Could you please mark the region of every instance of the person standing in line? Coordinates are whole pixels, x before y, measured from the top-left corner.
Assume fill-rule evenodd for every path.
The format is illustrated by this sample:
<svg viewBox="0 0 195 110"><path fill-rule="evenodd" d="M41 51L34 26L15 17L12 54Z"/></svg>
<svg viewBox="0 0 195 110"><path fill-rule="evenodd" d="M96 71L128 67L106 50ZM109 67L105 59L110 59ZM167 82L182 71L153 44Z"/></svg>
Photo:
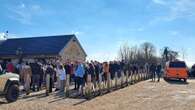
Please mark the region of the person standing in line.
<svg viewBox="0 0 195 110"><path fill-rule="evenodd" d="M4 60L1 64L2 70L2 71L6 71L7 67L7 61Z"/></svg>
<svg viewBox="0 0 195 110"><path fill-rule="evenodd" d="M73 78L72 70L70 69L72 69L71 65L70 60L67 60L67 61L64 66L65 72L66 70L66 75L69 75L70 80L69 78L69 83L71 83L71 79Z"/></svg>
<svg viewBox="0 0 195 110"><path fill-rule="evenodd" d="M103 65L103 72L104 76L105 88L106 86L109 90L110 86L110 79L109 66L108 62L104 62Z"/></svg>
<svg viewBox="0 0 195 110"><path fill-rule="evenodd" d="M155 81L155 77L156 67L154 63L152 63L152 65L150 67L150 71L152 75L152 81L156 82Z"/></svg>
<svg viewBox="0 0 195 110"><path fill-rule="evenodd" d="M114 65L112 61L110 61L109 66L110 68L109 69L111 76L111 80L113 80L115 76Z"/></svg>
<svg viewBox="0 0 195 110"><path fill-rule="evenodd" d="M66 72L62 65L58 65L60 66L57 68L57 73L59 77L60 83L60 92L63 93L64 91L65 86Z"/></svg>
<svg viewBox="0 0 195 110"><path fill-rule="evenodd" d="M13 73L15 70L14 66L10 60L7 65L7 72L9 72Z"/></svg>
<svg viewBox="0 0 195 110"><path fill-rule="evenodd" d="M53 86L54 80L53 82L53 77L55 73L55 72L52 65L50 64L47 65L46 74L46 94L48 97L49 93L53 92L52 91Z"/></svg>
<svg viewBox="0 0 195 110"><path fill-rule="evenodd" d="M95 74L97 83L99 80L100 68L99 62L95 61L94 65L95 63L94 68L95 66Z"/></svg>
<svg viewBox="0 0 195 110"><path fill-rule="evenodd" d="M103 65L103 69L104 81L105 81L109 80L106 78L108 78L109 70L109 66L108 62L104 62Z"/></svg>
<svg viewBox="0 0 195 110"><path fill-rule="evenodd" d="M78 90L79 92L80 88L81 86L82 93L80 94L83 94L84 78L85 70L84 66L81 62L77 62L77 67L75 71L76 81L77 83L76 90Z"/></svg>
<svg viewBox="0 0 195 110"><path fill-rule="evenodd" d="M158 79L157 81L160 82L161 72L162 68L161 64L158 64L156 70L156 72Z"/></svg>
<svg viewBox="0 0 195 110"><path fill-rule="evenodd" d="M44 80L44 76L43 63L39 63L40 69L40 76L39 83L39 87L41 90Z"/></svg>
<svg viewBox="0 0 195 110"><path fill-rule="evenodd" d="M89 73L91 76L91 82L93 83L93 87L96 88L96 81L95 68L92 62L91 64L90 62L89 67Z"/></svg>
<svg viewBox="0 0 195 110"><path fill-rule="evenodd" d="M36 62L30 64L32 71L32 81L33 91L37 91L35 90L39 91L40 87L39 88L40 74L41 74L40 71L41 73L41 68L39 64Z"/></svg>
<svg viewBox="0 0 195 110"><path fill-rule="evenodd" d="M1 64L0 65L0 74L4 73L3 72L3 70Z"/></svg>
<svg viewBox="0 0 195 110"><path fill-rule="evenodd" d="M20 75L21 75L21 78L24 82L24 89L26 93L26 95L29 95L30 93L30 86L31 82L32 72L30 67L28 63L24 64L22 64L22 67Z"/></svg>

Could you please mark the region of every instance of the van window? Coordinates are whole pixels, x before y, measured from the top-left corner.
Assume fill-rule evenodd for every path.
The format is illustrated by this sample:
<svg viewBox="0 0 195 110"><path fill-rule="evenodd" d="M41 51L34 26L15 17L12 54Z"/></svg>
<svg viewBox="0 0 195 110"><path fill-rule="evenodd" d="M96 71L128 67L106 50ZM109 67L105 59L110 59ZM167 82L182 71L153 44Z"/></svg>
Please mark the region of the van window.
<svg viewBox="0 0 195 110"><path fill-rule="evenodd" d="M185 62L170 62L169 67L172 68L186 68L186 66Z"/></svg>

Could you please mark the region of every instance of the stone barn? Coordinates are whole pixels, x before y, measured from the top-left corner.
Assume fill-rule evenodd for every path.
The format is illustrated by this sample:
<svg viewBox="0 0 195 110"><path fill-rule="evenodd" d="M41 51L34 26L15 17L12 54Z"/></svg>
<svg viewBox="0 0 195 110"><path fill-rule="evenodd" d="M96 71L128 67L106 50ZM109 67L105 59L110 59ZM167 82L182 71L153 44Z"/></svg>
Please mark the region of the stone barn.
<svg viewBox="0 0 195 110"><path fill-rule="evenodd" d="M85 61L87 55L79 42L75 35L57 35L55 36L44 36L40 37L22 38L17 38L1 40L0 43L0 59L1 61L10 60L14 63L20 62L18 61L21 60L21 59L25 61L25 60L44 59L60 58L62 61L66 61L68 59L72 61L80 60Z"/></svg>

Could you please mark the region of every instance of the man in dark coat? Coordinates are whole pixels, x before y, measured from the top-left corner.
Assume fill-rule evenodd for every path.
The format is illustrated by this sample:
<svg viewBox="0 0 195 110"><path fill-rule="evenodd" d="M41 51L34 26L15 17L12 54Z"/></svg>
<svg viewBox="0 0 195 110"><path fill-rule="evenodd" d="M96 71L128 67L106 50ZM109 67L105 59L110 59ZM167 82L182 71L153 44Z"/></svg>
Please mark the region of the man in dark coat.
<svg viewBox="0 0 195 110"><path fill-rule="evenodd" d="M158 81L159 83L161 75L161 71L162 67L161 64L158 64L156 69L156 73L158 78L157 82Z"/></svg>
<svg viewBox="0 0 195 110"><path fill-rule="evenodd" d="M150 66L150 72L152 76L152 81L155 81L155 77L156 67L154 63Z"/></svg>
<svg viewBox="0 0 195 110"><path fill-rule="evenodd" d="M47 95L52 92L53 85L54 81L53 82L54 77L53 79L55 72L53 67L50 63L47 67L45 74L46 72L46 95Z"/></svg>
<svg viewBox="0 0 195 110"><path fill-rule="evenodd" d="M30 66L32 70L32 81L33 91L36 91L36 88L38 92L40 88L40 86L39 88L40 82L41 68L41 67L36 61L35 63L31 63Z"/></svg>

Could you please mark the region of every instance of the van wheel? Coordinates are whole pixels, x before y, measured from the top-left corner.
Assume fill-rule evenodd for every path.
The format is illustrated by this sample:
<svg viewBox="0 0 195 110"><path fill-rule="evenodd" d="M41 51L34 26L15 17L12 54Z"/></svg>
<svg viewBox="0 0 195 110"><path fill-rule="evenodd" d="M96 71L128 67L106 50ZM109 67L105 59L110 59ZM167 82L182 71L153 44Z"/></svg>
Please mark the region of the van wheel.
<svg viewBox="0 0 195 110"><path fill-rule="evenodd" d="M13 102L17 100L19 96L19 89L18 85L14 84L13 84L11 85L10 85L7 91L6 96L7 97L5 97L8 102Z"/></svg>
<svg viewBox="0 0 195 110"><path fill-rule="evenodd" d="M184 79L184 82L187 82L187 79Z"/></svg>
<svg viewBox="0 0 195 110"><path fill-rule="evenodd" d="M168 78L164 77L164 80L167 81L168 81Z"/></svg>

